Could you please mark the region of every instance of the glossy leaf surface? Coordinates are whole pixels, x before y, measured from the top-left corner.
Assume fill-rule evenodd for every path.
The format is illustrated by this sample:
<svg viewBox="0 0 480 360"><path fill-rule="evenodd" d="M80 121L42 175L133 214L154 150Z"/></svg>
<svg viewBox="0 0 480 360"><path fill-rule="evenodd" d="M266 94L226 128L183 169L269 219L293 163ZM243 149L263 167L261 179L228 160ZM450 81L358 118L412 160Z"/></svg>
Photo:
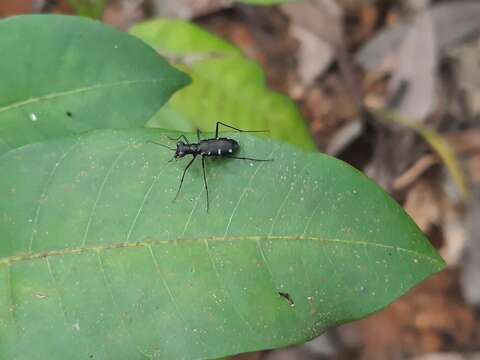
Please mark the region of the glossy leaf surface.
<svg viewBox="0 0 480 360"><path fill-rule="evenodd" d="M244 134L231 134L242 146L240 155L274 159L263 163L230 159L206 160L211 200L210 213L205 212L205 194L199 159L187 174L181 196L173 203L181 173L188 159L168 163L173 153L162 147L145 143L149 139L172 145L165 132L151 129L105 130L22 147L0 156L0 173L10 175L0 177L0 359L188 359L209 358L303 342L318 335L328 327L362 317L385 306L426 277L443 268L443 262L414 223L390 197L362 174L341 161L320 154L305 152L289 145Z"/></svg>
<svg viewBox="0 0 480 360"><path fill-rule="evenodd" d="M136 38L108 27L98 22L79 17L48 15L27 15L0 20L0 49L1 55L0 80L0 154L18 146L46 139L98 128L117 128L140 127L165 103L172 93L189 82L188 77L169 65L152 49Z"/></svg>

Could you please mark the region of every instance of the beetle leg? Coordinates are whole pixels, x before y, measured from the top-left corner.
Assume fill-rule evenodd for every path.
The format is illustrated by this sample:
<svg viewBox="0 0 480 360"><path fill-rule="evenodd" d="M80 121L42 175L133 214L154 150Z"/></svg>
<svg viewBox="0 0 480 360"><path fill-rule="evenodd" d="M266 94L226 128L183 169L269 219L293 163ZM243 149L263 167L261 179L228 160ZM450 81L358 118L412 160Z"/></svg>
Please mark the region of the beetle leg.
<svg viewBox="0 0 480 360"><path fill-rule="evenodd" d="M240 132L269 132L269 130L243 130L226 124L222 122L218 122L217 121L216 126L215 138L218 138L218 132L219 126L220 124L231 129L236 130Z"/></svg>
<svg viewBox="0 0 480 360"><path fill-rule="evenodd" d="M177 138L173 138L169 136L166 137L170 139L170 140L177 141L181 139L183 139L187 145L188 143L189 145L189 142L185 135L181 135Z"/></svg>
<svg viewBox="0 0 480 360"><path fill-rule="evenodd" d="M205 156L202 156L202 166L203 172L204 184L206 192L207 206L207 214L209 210L209 198L208 185L206 176L205 161Z"/></svg>
<svg viewBox="0 0 480 360"><path fill-rule="evenodd" d="M273 159L259 159L244 157L238 157L227 155L223 156L227 158L238 159L244 160L257 161L264 162L269 161L273 161Z"/></svg>
<svg viewBox="0 0 480 360"><path fill-rule="evenodd" d="M177 199L181 189L184 179L186 173L188 169L192 164L194 161L196 157L195 154L193 157L187 165L184 170L182 175L179 187L175 197L173 200L174 202Z"/></svg>

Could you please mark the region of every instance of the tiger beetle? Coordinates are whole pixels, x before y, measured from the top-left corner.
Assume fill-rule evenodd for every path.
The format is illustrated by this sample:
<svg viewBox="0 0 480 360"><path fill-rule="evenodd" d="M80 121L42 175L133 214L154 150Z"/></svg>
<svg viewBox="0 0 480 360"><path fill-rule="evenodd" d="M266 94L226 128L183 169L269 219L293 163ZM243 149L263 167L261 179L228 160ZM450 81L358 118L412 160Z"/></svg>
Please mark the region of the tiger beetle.
<svg viewBox="0 0 480 360"><path fill-rule="evenodd" d="M200 139L200 130L197 128L197 135L198 143L190 143L184 134L176 138L167 137L171 140L177 141L176 148L172 148L166 145L153 141L147 141L147 143L152 143L166 148L175 152L174 156L170 161L181 158L187 155L192 155L193 157L184 169L174 201L178 198L184 179L186 172L193 163L198 155L202 156L202 165L204 185L206 192L207 214L209 210L209 197L208 186L206 177L205 162L205 157L218 157L262 162L273 161L273 159L260 159L234 156L240 148L239 144L236 140L218 136L219 126L220 125L242 132L268 132L268 130L253 130L249 131L239 129L221 122L216 123L215 137L207 139Z"/></svg>

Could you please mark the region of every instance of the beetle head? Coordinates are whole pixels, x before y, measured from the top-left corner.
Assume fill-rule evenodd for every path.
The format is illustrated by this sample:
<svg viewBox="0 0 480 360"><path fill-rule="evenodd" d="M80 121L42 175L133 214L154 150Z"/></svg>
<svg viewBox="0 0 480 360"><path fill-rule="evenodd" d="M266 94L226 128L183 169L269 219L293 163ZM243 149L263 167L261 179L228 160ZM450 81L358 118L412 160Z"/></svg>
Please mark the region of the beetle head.
<svg viewBox="0 0 480 360"><path fill-rule="evenodd" d="M176 149L174 157L177 158L181 158L187 155L188 146L184 143L185 142L180 141L176 144Z"/></svg>

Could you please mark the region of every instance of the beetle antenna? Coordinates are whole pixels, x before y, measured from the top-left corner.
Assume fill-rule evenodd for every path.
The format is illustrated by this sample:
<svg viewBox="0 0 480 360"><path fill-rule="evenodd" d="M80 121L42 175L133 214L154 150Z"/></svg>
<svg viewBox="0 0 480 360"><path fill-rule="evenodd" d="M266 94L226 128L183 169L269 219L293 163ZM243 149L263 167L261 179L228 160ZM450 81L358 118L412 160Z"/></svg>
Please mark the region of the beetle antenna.
<svg viewBox="0 0 480 360"><path fill-rule="evenodd" d="M269 130L241 130L241 132L252 133L268 133L271 131Z"/></svg>
<svg viewBox="0 0 480 360"><path fill-rule="evenodd" d="M168 146L154 141L148 140L147 139L146 143L150 143L158 145L173 151L177 151L176 150L175 148L172 148Z"/></svg>

